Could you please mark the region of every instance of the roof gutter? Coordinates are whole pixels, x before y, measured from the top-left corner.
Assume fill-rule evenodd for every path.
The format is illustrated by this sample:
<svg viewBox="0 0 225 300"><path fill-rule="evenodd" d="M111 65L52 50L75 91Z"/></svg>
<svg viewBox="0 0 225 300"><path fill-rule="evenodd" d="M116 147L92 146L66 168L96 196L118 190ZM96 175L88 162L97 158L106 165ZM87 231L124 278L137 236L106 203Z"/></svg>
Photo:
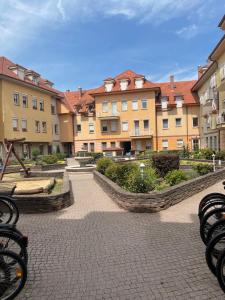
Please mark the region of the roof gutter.
<svg viewBox="0 0 225 300"><path fill-rule="evenodd" d="M148 88L136 89L119 91L107 92L94 93L90 93L90 95L96 96L100 96L111 95L117 94L130 93L137 92L154 91L159 91L161 90L160 87L155 87L151 88Z"/></svg>
<svg viewBox="0 0 225 300"><path fill-rule="evenodd" d="M216 61L214 61L207 70L197 81L194 85L191 90L192 92L196 92L209 78L216 70L218 66L218 65Z"/></svg>

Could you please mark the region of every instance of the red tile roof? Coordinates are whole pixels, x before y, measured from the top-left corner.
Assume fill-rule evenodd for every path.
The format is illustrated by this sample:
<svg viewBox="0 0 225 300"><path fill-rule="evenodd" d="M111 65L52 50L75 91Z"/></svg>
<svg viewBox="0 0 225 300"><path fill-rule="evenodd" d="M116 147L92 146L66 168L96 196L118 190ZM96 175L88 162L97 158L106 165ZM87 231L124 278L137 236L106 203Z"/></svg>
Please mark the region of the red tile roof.
<svg viewBox="0 0 225 300"><path fill-rule="evenodd" d="M46 83L46 79L40 77L39 82L40 83L36 84L29 79L29 78L25 76L24 80L22 79L9 68L19 66L5 57L0 57L0 75L2 75L15 79L19 81L24 82L32 86L38 87L47 91L57 94L59 93L59 91L53 88L48 86ZM23 67L25 70L25 74L30 74L31 71L37 75L39 75L39 74L33 71L27 69Z"/></svg>
<svg viewBox="0 0 225 300"><path fill-rule="evenodd" d="M184 105L198 105L198 100L197 96L193 93L191 91L192 88L196 82L196 80L193 80L189 81L176 81L172 84L174 84L174 89L172 89L171 84L171 82L159 83L159 86L161 90L161 95L164 96L168 96L169 98L169 104L171 105L175 105L175 96L181 96L183 97Z"/></svg>
<svg viewBox="0 0 225 300"><path fill-rule="evenodd" d="M105 94L105 93L109 94L115 92L119 92L121 91L120 86L120 80L124 79L128 79L129 81L127 90L122 92L137 90L139 91L143 89L158 89L158 84L153 83L147 80L146 80L144 76L136 73L130 70L126 70L128 71L125 71L113 78L110 77L105 80L114 80L114 84L113 88L111 92L106 92L105 89L104 84L98 88L93 92L92 93L93 95L98 94ZM138 88L140 89L135 88L135 79L137 78L144 78L144 81L143 88Z"/></svg>

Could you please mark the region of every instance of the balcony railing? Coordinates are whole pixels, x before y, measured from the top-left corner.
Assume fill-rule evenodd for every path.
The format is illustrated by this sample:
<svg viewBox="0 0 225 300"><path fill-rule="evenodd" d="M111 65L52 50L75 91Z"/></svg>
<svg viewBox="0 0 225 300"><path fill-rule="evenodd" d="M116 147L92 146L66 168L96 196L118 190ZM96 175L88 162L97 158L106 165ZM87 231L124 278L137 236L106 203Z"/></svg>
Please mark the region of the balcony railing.
<svg viewBox="0 0 225 300"><path fill-rule="evenodd" d="M118 119L120 115L119 114L118 112L105 112L107 113L101 112L97 112L96 116L101 119L106 119L104 120L109 119Z"/></svg>
<svg viewBox="0 0 225 300"><path fill-rule="evenodd" d="M149 129L143 130L145 129L136 128L138 129L135 129L130 132L130 136L133 137L139 137L152 136L152 134L153 134L151 130Z"/></svg>
<svg viewBox="0 0 225 300"><path fill-rule="evenodd" d="M217 125L225 124L225 114L220 114L222 115L218 115L217 120Z"/></svg>

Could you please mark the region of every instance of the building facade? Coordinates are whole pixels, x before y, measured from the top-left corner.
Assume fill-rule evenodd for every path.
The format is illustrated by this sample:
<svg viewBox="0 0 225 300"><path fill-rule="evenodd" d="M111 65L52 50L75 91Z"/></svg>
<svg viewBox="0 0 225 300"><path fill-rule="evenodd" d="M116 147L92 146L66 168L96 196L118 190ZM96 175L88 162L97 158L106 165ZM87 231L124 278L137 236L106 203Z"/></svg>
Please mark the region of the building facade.
<svg viewBox="0 0 225 300"><path fill-rule="evenodd" d="M225 149L225 33L222 38L209 56L207 65L203 67L198 67L199 78L191 90L196 93L200 100L200 132L202 148L209 148L216 151L217 150ZM225 30L225 18L224 16L219 25L220 29Z"/></svg>
<svg viewBox="0 0 225 300"><path fill-rule="evenodd" d="M80 90L73 92L68 91L65 94L66 99L75 110L74 127L74 135L75 153L84 149L88 151L103 152L107 155L111 155L131 153L138 153L147 150L181 150L184 146L193 149L199 148L200 144L199 129L199 106L198 99L192 94L191 89L195 81L174 82L174 77L171 77L169 82L163 83L153 83L149 81L143 76L129 70L124 72L113 78L107 78L99 88L85 91Z"/></svg>
<svg viewBox="0 0 225 300"><path fill-rule="evenodd" d="M63 106L62 97L58 91L53 88L53 84L49 81L44 79L36 72L25 68L12 62L4 57L0 57L0 145L0 151L2 156L4 156L4 150L3 143L4 139L16 139L25 138L24 142L17 145L16 150L21 157L30 158L34 149L38 149L41 154L49 154L53 152L62 151L60 131L60 124L59 115L57 109L57 103Z"/></svg>

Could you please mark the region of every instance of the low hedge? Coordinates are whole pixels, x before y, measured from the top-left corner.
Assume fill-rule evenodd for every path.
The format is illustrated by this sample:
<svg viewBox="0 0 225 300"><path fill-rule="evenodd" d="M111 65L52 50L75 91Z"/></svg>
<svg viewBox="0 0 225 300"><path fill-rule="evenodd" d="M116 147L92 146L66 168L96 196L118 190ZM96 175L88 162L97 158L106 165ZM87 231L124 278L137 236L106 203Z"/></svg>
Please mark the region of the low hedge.
<svg viewBox="0 0 225 300"><path fill-rule="evenodd" d="M161 177L165 177L166 174L170 171L179 169L179 155L177 154L156 154L152 156L152 167L156 169L158 173Z"/></svg>

